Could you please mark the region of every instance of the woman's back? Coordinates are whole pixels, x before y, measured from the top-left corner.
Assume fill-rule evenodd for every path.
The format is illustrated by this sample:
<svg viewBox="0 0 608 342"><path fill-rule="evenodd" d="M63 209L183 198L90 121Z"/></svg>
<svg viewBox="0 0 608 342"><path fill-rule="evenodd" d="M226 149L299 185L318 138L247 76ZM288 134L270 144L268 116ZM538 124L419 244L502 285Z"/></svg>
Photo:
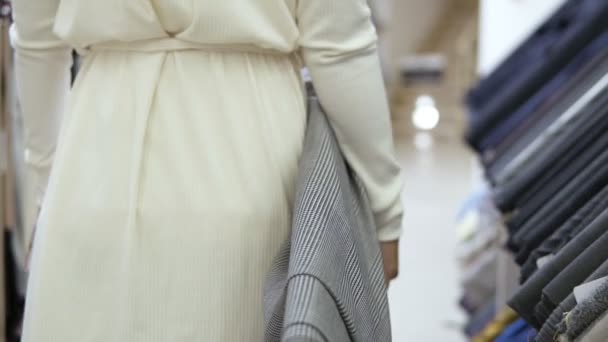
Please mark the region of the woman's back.
<svg viewBox="0 0 608 342"><path fill-rule="evenodd" d="M20 100L30 132L47 132L29 140L30 162L43 192L55 139L47 130L61 121L61 134L39 225L33 257L24 335L24 342L53 341L258 341L263 337L262 290L272 259L289 234L297 168L305 130L306 110L297 61L302 57L312 74L321 99L328 112L344 153L368 189L383 242L398 238L401 214L399 169L393 155L388 112L375 50L375 36L365 1L289 0L234 0L230 1L172 0L22 0L15 3L14 41L17 51ZM65 102L71 45L85 54L83 65L69 98Z"/></svg>
<svg viewBox="0 0 608 342"><path fill-rule="evenodd" d="M249 45L289 53L296 49L299 36L295 18L296 0L265 0L201 1L137 0L130 1L118 0L99 1L91 0L63 0L60 5L55 29L62 38L79 47L92 45L99 42L118 41L136 41L174 36L182 40L203 44L226 45Z"/></svg>

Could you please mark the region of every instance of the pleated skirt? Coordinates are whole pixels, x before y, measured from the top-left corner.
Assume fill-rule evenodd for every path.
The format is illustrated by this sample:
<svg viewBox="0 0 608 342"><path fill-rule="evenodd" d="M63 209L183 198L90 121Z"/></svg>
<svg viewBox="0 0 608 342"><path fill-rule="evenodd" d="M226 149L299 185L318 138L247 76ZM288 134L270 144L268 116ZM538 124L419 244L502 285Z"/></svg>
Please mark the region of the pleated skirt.
<svg viewBox="0 0 608 342"><path fill-rule="evenodd" d="M304 96L297 70L289 57L249 53L201 51L193 50L166 52L98 51L86 56L70 98L70 106L63 121L61 136L35 239L29 283L23 342L184 342L207 341L262 341L264 327L262 296L264 281L273 258L281 245L289 236L297 166L302 146L306 120Z"/></svg>

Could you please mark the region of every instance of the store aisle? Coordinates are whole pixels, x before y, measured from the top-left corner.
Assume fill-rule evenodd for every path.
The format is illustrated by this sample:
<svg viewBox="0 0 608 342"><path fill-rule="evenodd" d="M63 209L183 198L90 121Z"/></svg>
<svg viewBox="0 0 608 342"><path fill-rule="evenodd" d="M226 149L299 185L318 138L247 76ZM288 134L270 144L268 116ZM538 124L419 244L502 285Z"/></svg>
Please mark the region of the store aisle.
<svg viewBox="0 0 608 342"><path fill-rule="evenodd" d="M465 316L459 311L457 303L460 293L458 281L459 276L455 257L456 235L454 227L454 219L462 201L470 191L472 178L472 162L468 150L455 138L443 141L436 141L434 145L424 150L416 148L411 138L403 138L398 144L398 150L404 169L406 180L404 195L404 202L406 209L405 230L401 246L401 273L399 279L390 288L390 297L393 321L394 342L420 341L425 342L464 342L460 328ZM426 142L422 138L418 143Z"/></svg>

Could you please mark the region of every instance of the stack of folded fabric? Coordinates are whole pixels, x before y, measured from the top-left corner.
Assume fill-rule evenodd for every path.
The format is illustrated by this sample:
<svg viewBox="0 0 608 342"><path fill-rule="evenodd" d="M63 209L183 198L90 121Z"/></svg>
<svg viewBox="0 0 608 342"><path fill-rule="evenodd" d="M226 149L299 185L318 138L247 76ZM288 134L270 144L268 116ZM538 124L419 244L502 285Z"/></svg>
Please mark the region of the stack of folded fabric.
<svg viewBox="0 0 608 342"><path fill-rule="evenodd" d="M516 336L517 324L533 326L538 332L536 341L608 341L608 18L608 1L588 0L569 0L491 74L469 93L467 100L471 115L467 141L478 152L491 188L493 203L501 213L508 237L505 245L521 268L521 286L508 303L524 321L514 323L511 333ZM519 341L502 335L498 341Z"/></svg>
<svg viewBox="0 0 608 342"><path fill-rule="evenodd" d="M457 253L460 269L463 292L460 305L468 315L468 321L463 331L473 342L510 341L526 341L535 334L528 325L518 320L519 316L511 309L505 307L505 300L500 298L500 292L512 292L509 288L514 286L507 284L500 284L501 277L500 272L505 272L505 268L500 266L505 256L502 250L506 237L500 214L494 207L491 190L486 184L482 184L480 188L469 197L458 216L458 229L459 243L457 247Z"/></svg>
<svg viewBox="0 0 608 342"><path fill-rule="evenodd" d="M458 228L459 242L457 253L460 269L463 295L460 301L461 306L469 316L469 321L465 330L466 334L471 338L482 333L484 329L496 317L496 297L497 277L496 270L499 249L504 238L501 227L500 214L494 209L491 199L491 193L485 185L472 194L465 204L458 218Z"/></svg>

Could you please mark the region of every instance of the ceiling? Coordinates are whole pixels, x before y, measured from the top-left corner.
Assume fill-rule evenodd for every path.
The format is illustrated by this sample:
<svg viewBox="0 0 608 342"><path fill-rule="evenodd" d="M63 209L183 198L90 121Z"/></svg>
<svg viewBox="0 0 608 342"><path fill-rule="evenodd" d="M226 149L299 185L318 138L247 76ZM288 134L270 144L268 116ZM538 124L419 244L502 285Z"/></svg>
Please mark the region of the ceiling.
<svg viewBox="0 0 608 342"><path fill-rule="evenodd" d="M476 80L478 26L478 0L374 0L385 5L384 10L392 9L390 16L386 16L388 24L381 34L383 53L387 57L385 64L390 70L389 74L397 76L399 61L405 56L420 53L441 53L447 58L448 64L443 81L437 85L405 87L400 83L398 77L389 79L393 95L393 113L397 129L406 133L414 131L410 122L410 118L415 100L419 95L426 94L433 96L442 115L442 121L435 134L440 135L460 136L465 125L465 118L462 98L465 92Z"/></svg>

